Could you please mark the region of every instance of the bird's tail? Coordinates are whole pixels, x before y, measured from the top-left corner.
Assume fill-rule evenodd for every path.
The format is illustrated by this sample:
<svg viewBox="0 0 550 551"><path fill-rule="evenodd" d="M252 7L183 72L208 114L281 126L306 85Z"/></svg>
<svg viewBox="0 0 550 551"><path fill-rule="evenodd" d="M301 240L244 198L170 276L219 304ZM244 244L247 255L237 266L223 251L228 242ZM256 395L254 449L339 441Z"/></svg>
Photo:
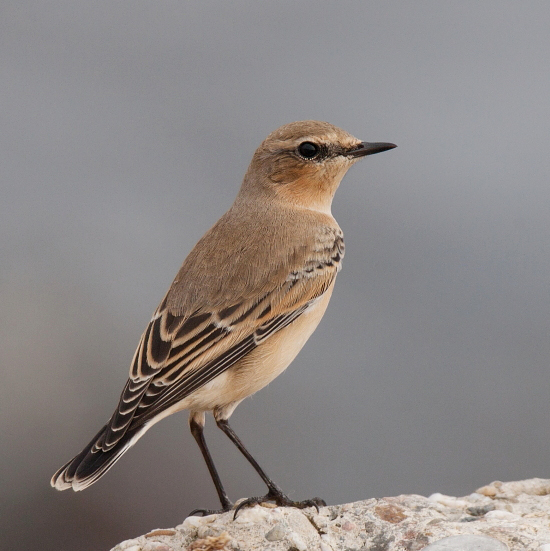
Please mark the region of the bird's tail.
<svg viewBox="0 0 550 551"><path fill-rule="evenodd" d="M98 445L103 439L110 424L106 424L83 450L54 474L51 480L51 486L59 490L65 490L71 488L75 491L81 491L91 485L104 475L118 460L143 434L149 427L145 425L138 426L127 430L114 447L105 451Z"/></svg>

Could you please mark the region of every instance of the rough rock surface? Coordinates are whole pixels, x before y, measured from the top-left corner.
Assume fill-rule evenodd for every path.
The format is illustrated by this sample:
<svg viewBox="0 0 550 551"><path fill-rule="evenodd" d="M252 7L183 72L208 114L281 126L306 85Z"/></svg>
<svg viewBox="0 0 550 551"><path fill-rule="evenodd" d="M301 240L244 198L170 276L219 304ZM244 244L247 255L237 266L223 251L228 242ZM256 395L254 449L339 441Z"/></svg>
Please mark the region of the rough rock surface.
<svg viewBox="0 0 550 551"><path fill-rule="evenodd" d="M314 508L302 510L269 506L258 506L240 511L235 521L232 512L204 517L189 517L180 525L173 529L155 530L143 536L120 543L112 551L350 551L390 551L473 550L484 551L504 549L550 551L550 480L532 479L515 482L494 482L465 497L458 498L435 493L428 498L416 495L402 495L321 508L318 514Z"/></svg>

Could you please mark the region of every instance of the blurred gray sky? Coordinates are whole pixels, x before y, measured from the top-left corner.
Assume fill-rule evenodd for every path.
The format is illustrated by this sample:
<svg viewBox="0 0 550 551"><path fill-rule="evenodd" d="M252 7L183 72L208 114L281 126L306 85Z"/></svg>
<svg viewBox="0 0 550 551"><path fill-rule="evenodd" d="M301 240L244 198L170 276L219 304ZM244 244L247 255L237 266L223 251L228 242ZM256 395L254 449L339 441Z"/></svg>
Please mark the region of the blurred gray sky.
<svg viewBox="0 0 550 551"><path fill-rule="evenodd" d="M311 118L330 121L364 140L396 142L398 150L365 159L346 176L332 209L346 235L347 255L328 313L302 353L286 373L236 410L233 426L270 475L296 500L319 495L332 504L401 493L467 493L495 479L549 477L550 247L550 7L547 2L385 2L3 2L0 11L0 186L0 277L2 374L0 406L2 504L0 548L97 551L158 526L175 526L195 507L217 507L216 494L182 413L155 426L102 480L84 493L58 493L48 487L51 474L87 443L113 411L141 332L191 247L231 204L254 149L269 132L289 121ZM209 424L206 436L232 499L264 491L257 476L226 438Z"/></svg>

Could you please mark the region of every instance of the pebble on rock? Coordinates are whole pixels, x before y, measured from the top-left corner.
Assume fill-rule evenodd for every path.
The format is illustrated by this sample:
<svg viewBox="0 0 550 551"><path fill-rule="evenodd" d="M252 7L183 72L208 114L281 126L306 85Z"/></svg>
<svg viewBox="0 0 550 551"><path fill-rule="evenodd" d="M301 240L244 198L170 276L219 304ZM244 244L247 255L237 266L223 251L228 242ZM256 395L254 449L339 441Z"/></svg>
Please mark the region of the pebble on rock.
<svg viewBox="0 0 550 551"><path fill-rule="evenodd" d="M466 508L467 512L473 516L479 516L477 517L483 516L489 512L495 509L495 505L491 503L483 506L473 506Z"/></svg>
<svg viewBox="0 0 550 551"><path fill-rule="evenodd" d="M194 542L188 547L188 551L215 551L217 550L222 551L226 550L226 546L231 540L228 534L225 532L218 536L214 537L210 537L199 539Z"/></svg>
<svg viewBox="0 0 550 551"><path fill-rule="evenodd" d="M459 509L467 507L469 504L465 500L459 499L455 497L446 495L439 493L434 493L428 497L429 500L446 506L450 508L457 508Z"/></svg>
<svg viewBox="0 0 550 551"><path fill-rule="evenodd" d="M144 537L148 538L160 536L172 536L176 534L176 531L173 529L156 529L144 535Z"/></svg>
<svg viewBox="0 0 550 551"><path fill-rule="evenodd" d="M297 534L297 533L293 532L288 535L288 539L293 546L299 551L307 551L307 546L303 539Z"/></svg>
<svg viewBox="0 0 550 551"><path fill-rule="evenodd" d="M266 533L265 538L269 541L277 541L281 540L285 537L286 533L286 531L284 527L279 523L280 524L275 525L270 531Z"/></svg>
<svg viewBox="0 0 550 551"><path fill-rule="evenodd" d="M497 493L497 489L492 485L488 485L480 488L475 492L488 497L495 497Z"/></svg>
<svg viewBox="0 0 550 551"><path fill-rule="evenodd" d="M514 521L518 518L518 515L508 511L504 510L494 510L488 512L485 516L485 518L490 519L494 519Z"/></svg>
<svg viewBox="0 0 550 551"><path fill-rule="evenodd" d="M197 529L201 526L205 524L205 523L204 519L207 517L192 516L188 516L183 522L180 526L181 526L186 529L190 529L193 528Z"/></svg>
<svg viewBox="0 0 550 551"><path fill-rule="evenodd" d="M255 505L254 507L241 510L238 514L235 522L242 524L249 523L262 523L270 516L266 509L259 505Z"/></svg>
<svg viewBox="0 0 550 551"><path fill-rule="evenodd" d="M397 524L407 518L407 517L404 513L402 508L395 505L389 504L382 504L375 507L375 512L377 516L381 519L385 521L393 524Z"/></svg>

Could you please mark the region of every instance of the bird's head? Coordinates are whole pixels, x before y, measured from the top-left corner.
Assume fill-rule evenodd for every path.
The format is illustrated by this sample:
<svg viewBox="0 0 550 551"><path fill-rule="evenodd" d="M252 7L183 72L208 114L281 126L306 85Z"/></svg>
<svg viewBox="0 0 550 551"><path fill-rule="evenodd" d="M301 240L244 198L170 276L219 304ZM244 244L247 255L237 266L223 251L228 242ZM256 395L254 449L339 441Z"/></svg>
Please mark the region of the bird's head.
<svg viewBox="0 0 550 551"><path fill-rule="evenodd" d="M369 143L361 141L345 131L326 122L314 121L300 121L284 125L270 134L256 151L245 177L241 193L248 194L267 193L272 194L284 201L297 206L328 212L335 192L344 175L351 166L364 156L392 149L397 146L390 143Z"/></svg>

